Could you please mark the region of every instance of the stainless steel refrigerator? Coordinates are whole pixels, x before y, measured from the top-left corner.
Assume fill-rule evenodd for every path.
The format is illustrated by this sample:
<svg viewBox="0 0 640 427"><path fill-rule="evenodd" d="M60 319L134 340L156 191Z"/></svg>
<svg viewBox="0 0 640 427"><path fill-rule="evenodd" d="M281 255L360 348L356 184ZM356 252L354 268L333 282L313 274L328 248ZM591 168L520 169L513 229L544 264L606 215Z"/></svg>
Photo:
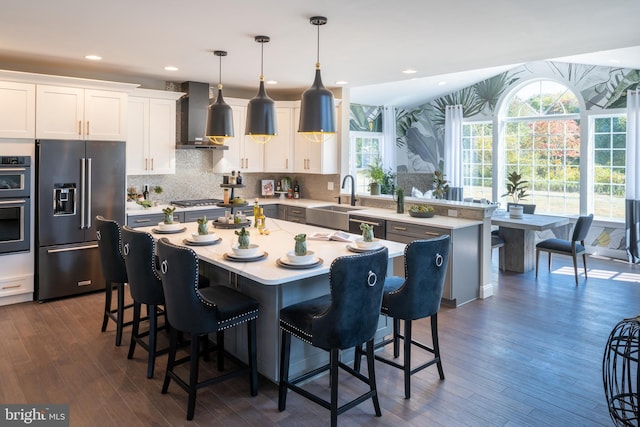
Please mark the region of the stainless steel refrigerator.
<svg viewBox="0 0 640 427"><path fill-rule="evenodd" d="M96 238L95 220L96 214L123 224L125 219L125 141L84 141L38 140L36 144L36 240L38 248L36 255L36 294L39 301L104 289L104 283Z"/></svg>

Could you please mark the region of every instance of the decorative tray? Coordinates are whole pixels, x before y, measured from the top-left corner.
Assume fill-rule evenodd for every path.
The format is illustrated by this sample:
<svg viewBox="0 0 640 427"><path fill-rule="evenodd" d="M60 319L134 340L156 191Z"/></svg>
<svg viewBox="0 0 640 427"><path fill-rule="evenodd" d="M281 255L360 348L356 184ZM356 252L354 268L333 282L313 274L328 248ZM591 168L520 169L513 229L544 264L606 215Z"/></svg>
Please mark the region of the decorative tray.
<svg viewBox="0 0 640 427"><path fill-rule="evenodd" d="M221 223L216 220L212 220L214 221L211 221L212 225L216 228L227 229L231 229L244 227L248 227L252 224L250 220L246 220L245 222L235 223Z"/></svg>
<svg viewBox="0 0 640 427"><path fill-rule="evenodd" d="M410 216L420 218L430 218L434 216L434 212L416 212L409 210L408 212Z"/></svg>
<svg viewBox="0 0 640 427"><path fill-rule="evenodd" d="M279 258L276 260L276 264L281 267L289 269L307 269L316 267L323 264L323 258L316 258L314 262L305 264L295 264L287 262L285 258Z"/></svg>

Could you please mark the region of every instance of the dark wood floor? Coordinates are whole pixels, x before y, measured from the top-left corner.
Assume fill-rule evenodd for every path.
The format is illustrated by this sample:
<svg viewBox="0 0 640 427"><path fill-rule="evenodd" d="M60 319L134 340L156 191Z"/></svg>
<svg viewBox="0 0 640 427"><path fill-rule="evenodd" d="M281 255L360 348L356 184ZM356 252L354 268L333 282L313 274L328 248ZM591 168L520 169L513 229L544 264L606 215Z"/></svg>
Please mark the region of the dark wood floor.
<svg viewBox="0 0 640 427"><path fill-rule="evenodd" d="M382 364L376 366L383 416L376 419L369 401L339 416L340 426L567 426L612 425L605 402L601 373L601 364L605 343L612 328L619 320L640 314L640 268L619 262L589 258L589 279L575 286L568 258L557 257L551 274L543 269L537 282L533 272L525 274L500 273L494 265L499 284L493 297L470 303L456 309L442 308L439 319L442 354L446 379L440 382L434 367L413 376L413 398L404 400L400 371ZM271 426L327 426L330 418L327 411L295 394L289 393L286 412L277 411L277 387L262 377L258 396L251 399L247 380L243 378L200 390L194 421L185 421L186 394L173 383L167 395L160 394L166 356L160 357L154 380L146 380L146 354L139 349L134 360L126 360L129 328L121 347L115 347L113 322L106 333L100 333L103 293L40 304L30 303L0 307L0 401L7 403L69 403L72 426ZM360 386L346 376L341 378L342 393L359 392ZM416 321L416 336L429 338L428 321ZM325 389L328 383L324 377L311 386ZM204 376L215 368L213 360L203 367Z"/></svg>

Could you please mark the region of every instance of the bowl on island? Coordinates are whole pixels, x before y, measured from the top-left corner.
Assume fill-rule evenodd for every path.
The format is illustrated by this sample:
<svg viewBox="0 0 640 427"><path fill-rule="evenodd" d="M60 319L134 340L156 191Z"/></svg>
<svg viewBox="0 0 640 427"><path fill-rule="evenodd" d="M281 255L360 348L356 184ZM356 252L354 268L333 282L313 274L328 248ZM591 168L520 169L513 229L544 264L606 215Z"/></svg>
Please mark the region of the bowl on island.
<svg viewBox="0 0 640 427"><path fill-rule="evenodd" d="M192 233L192 241L199 242L204 242L216 240L217 236L215 233L211 233L205 234L204 235L196 233Z"/></svg>
<svg viewBox="0 0 640 427"><path fill-rule="evenodd" d="M159 222L158 225L158 229L162 230L163 231L167 231L178 230L183 228L182 224L178 222L174 222L169 224L163 222Z"/></svg>
<svg viewBox="0 0 640 427"><path fill-rule="evenodd" d="M232 246L232 250L234 254L235 255L233 256L246 258L247 257L253 257L258 255L259 246L256 244L250 244L248 248L241 248L236 244Z"/></svg>
<svg viewBox="0 0 640 427"><path fill-rule="evenodd" d="M356 248L361 249L366 249L366 250L379 248L378 247L381 245L379 239L375 238L371 241L364 241L362 237L355 239Z"/></svg>
<svg viewBox="0 0 640 427"><path fill-rule="evenodd" d="M313 262L314 258L314 252L312 251L307 251L305 255L297 255L296 256L295 251L289 251L287 254L287 261L291 264L307 264Z"/></svg>

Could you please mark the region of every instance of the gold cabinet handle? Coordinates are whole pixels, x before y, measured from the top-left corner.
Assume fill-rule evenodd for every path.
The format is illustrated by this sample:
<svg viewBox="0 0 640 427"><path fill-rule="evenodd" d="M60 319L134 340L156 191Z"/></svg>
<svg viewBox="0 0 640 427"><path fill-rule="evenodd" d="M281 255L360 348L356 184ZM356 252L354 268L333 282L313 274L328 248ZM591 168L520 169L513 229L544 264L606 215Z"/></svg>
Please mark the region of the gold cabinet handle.
<svg viewBox="0 0 640 427"><path fill-rule="evenodd" d="M288 158L286 158L285 161L285 169L288 169Z"/></svg>
<svg viewBox="0 0 640 427"><path fill-rule="evenodd" d="M154 170L154 158L151 158L151 170Z"/></svg>
<svg viewBox="0 0 640 427"><path fill-rule="evenodd" d="M145 170L148 170L148 158L145 158Z"/></svg>
<svg viewBox="0 0 640 427"><path fill-rule="evenodd" d="M82 136L82 121L79 120L78 123L78 135Z"/></svg>
<svg viewBox="0 0 640 427"><path fill-rule="evenodd" d="M394 230L405 231L407 231L407 228L405 227L394 226L394 228L393 226Z"/></svg>
<svg viewBox="0 0 640 427"><path fill-rule="evenodd" d="M439 236L442 234L438 233L425 231L424 234L430 236Z"/></svg>
<svg viewBox="0 0 640 427"><path fill-rule="evenodd" d="M86 135L89 135L90 133L90 123L91 122L87 121L86 126Z"/></svg>

